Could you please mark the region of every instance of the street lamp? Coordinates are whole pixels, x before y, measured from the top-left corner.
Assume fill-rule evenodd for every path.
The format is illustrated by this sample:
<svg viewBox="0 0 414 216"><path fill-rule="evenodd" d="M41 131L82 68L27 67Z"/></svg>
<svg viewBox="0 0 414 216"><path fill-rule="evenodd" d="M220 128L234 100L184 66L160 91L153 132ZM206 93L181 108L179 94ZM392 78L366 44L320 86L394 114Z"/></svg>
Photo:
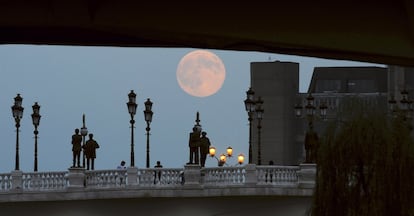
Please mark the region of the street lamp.
<svg viewBox="0 0 414 216"><path fill-rule="evenodd" d="M35 129L34 132L35 137L34 154L34 172L37 172L38 170L38 160L37 156L38 148L38 141L37 143L38 137L38 131L37 129L39 125L41 117L40 112L40 107L36 101L35 104L32 106L33 112L32 116L31 114L33 124Z"/></svg>
<svg viewBox="0 0 414 216"><path fill-rule="evenodd" d="M83 125L80 131L81 135L83 139L82 139L83 141L83 145L81 146L85 146L86 138L86 137L88 133L88 129L86 128L85 119L85 114L83 114L82 119ZM85 151L82 151L82 166L84 169L85 165Z"/></svg>
<svg viewBox="0 0 414 216"><path fill-rule="evenodd" d="M136 113L137 106L136 101L136 95L132 89L128 95L129 100L127 103L128 111L130 115L131 118L130 122L131 126L131 153L130 166L132 167L136 166L134 164L134 125L135 121L134 120L134 116Z"/></svg>
<svg viewBox="0 0 414 216"><path fill-rule="evenodd" d="M210 146L209 149L209 155L210 157L214 157L217 161L218 162L218 166L220 166L220 167L227 163L227 158L231 158L233 153L233 151L232 147L228 147L226 150L226 154L222 153L222 155L221 153L218 159L216 156L216 149L214 146ZM237 157L238 163L235 165L239 164L240 165L244 163L244 154L240 153Z"/></svg>
<svg viewBox="0 0 414 216"><path fill-rule="evenodd" d="M251 123L253 119L253 115L255 111L254 90L253 92L251 86L247 92L246 90L246 99L244 100L245 108L248 114L249 128L249 153L248 157L249 163L250 165L252 162L252 139L251 141L252 135L252 130Z"/></svg>
<svg viewBox="0 0 414 216"><path fill-rule="evenodd" d="M150 124L152 120L153 113L152 108L152 103L149 98L148 98L146 102L143 104L145 104L144 117L147 124L146 131L147 140L146 153L146 168L149 168L150 166L150 159L149 150L150 152L149 144L149 140Z"/></svg>
<svg viewBox="0 0 414 216"><path fill-rule="evenodd" d="M307 103L305 107L305 110L307 118L308 121L313 122L314 118L316 115L316 107L314 103L314 98L310 93L306 99L307 101ZM320 111L319 115L321 119L325 120L327 116L327 110L328 108L326 104L325 103L321 103L319 107L319 111ZM295 111L295 116L298 117L302 117L302 112L303 106L300 104L298 104L294 107Z"/></svg>
<svg viewBox="0 0 414 216"><path fill-rule="evenodd" d="M412 105L413 101L409 99L409 92L405 89L401 91L401 95L402 99L400 101L399 106L393 96L388 102L389 103L389 107L392 113L394 113L402 115L403 119L406 120L412 117L413 109Z"/></svg>
<svg viewBox="0 0 414 216"><path fill-rule="evenodd" d="M263 105L263 101L260 96L256 102L256 111L255 109L256 115L257 120L258 118L258 123L257 127L258 131L258 165L261 165L261 130L262 126L261 125L261 121L263 118L263 116L264 110L262 106Z"/></svg>
<svg viewBox="0 0 414 216"><path fill-rule="evenodd" d="M19 95L21 94L17 94L17 95L14 99L14 104L11 108L12 110L13 118L15 119L16 133L16 147L15 166L15 170L19 170L19 134L20 120L21 120L23 116L23 112L24 108L22 106L22 102L23 98Z"/></svg>
<svg viewBox="0 0 414 216"><path fill-rule="evenodd" d="M314 163L316 162L314 146L318 139L317 133L313 130L313 123L314 119L316 116L316 107L314 101L315 100L311 93L310 92L307 98L306 97L307 103L305 107L306 117L306 118L308 122L308 130L307 130L304 143L305 147L306 154L305 163ZM319 115L321 119L325 120L327 116L327 111L328 107L325 103L321 103L319 107L319 111L320 111ZM302 108L303 108L301 104L297 104L294 108L295 108L295 116L298 117L298 118L302 116Z"/></svg>

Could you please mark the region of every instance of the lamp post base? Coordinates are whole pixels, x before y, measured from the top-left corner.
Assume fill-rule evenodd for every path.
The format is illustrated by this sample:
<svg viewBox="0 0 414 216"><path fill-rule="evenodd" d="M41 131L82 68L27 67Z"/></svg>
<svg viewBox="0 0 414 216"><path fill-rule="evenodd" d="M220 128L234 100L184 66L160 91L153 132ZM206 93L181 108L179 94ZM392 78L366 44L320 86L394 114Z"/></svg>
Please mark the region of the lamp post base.
<svg viewBox="0 0 414 216"><path fill-rule="evenodd" d="M200 165L196 164L189 164L184 166L184 177L185 181L184 185L187 186L200 186L201 176L201 169Z"/></svg>

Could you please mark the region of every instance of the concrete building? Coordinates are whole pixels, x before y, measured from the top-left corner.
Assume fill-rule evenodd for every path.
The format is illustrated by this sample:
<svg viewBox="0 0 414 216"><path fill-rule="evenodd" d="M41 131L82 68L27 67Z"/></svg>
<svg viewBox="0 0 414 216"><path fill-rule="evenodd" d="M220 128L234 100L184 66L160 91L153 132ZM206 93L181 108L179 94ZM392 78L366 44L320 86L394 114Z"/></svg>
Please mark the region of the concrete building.
<svg viewBox="0 0 414 216"><path fill-rule="evenodd" d="M317 113L312 123L318 134L323 135L328 122L337 120L337 112L344 98L353 97L361 97L368 103L374 104L384 110L388 110L388 101L394 97L398 102L402 100L401 90L407 90L410 95L414 95L414 69L395 66L383 67L315 67L310 85L307 93L299 93L298 89L299 83L299 64L292 62L276 62L251 62L251 86L254 91L256 100L260 95L264 102L264 116L262 121L261 138L261 160L263 165L271 161L278 165L292 165L301 163L305 160L304 140L305 134L308 129L308 118L295 118L294 111L295 105L300 104L304 107L307 103L307 98L309 94L313 95L316 112L323 103L327 108L327 119L322 119ZM253 163L257 163L258 151L258 137L257 120L252 121L252 153Z"/></svg>
<svg viewBox="0 0 414 216"><path fill-rule="evenodd" d="M296 133L296 128L298 128L298 122L293 114L292 107L294 107L296 100L296 96L299 90L299 64L292 62L251 62L251 86L255 93L255 98L261 97L263 100L264 117L262 121L261 146L261 152L262 164L267 164L272 160L274 164L289 165L298 164L298 160L301 154L301 145L295 141ZM257 120L252 120L252 162L257 164L258 158L258 139Z"/></svg>

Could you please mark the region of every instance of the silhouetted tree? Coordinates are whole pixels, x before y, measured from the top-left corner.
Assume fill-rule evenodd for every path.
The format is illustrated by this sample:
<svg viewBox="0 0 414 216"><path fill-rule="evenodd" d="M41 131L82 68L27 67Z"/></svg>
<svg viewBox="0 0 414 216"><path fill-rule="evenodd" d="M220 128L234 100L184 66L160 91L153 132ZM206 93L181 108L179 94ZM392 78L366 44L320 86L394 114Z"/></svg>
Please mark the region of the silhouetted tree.
<svg viewBox="0 0 414 216"><path fill-rule="evenodd" d="M414 143L411 135L410 122L401 115L392 118L375 106L365 104L360 100L352 99L342 107L338 121L328 127L325 135L322 140L317 156L317 173L313 204L310 212L314 215L342 215L346 216L355 215L414 215Z"/></svg>

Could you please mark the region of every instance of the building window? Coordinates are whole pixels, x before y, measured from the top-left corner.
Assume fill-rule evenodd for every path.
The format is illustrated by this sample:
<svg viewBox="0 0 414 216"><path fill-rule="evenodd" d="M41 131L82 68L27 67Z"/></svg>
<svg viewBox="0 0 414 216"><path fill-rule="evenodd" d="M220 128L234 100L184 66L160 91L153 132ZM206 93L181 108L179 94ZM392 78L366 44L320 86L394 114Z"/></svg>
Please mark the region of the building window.
<svg viewBox="0 0 414 216"><path fill-rule="evenodd" d="M323 93L336 92L340 92L341 86L341 80L317 80L315 90L316 93Z"/></svg>
<svg viewBox="0 0 414 216"><path fill-rule="evenodd" d="M378 89L377 82L376 84L375 80L348 80L347 85L347 91L345 92L352 93L371 93L380 91Z"/></svg>

